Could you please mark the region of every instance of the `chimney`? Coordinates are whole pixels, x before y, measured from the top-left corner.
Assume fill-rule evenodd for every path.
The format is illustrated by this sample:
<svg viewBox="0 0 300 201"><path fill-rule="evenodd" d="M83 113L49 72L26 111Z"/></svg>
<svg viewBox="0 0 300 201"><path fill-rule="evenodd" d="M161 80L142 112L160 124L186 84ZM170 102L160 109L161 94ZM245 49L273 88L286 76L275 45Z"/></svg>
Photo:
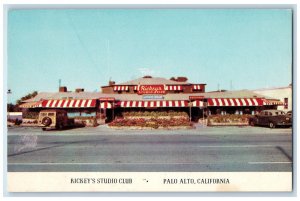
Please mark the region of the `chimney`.
<svg viewBox="0 0 300 201"><path fill-rule="evenodd" d="M109 86L111 86L115 85L115 81L109 81Z"/></svg>
<svg viewBox="0 0 300 201"><path fill-rule="evenodd" d="M59 92L67 92L67 87L65 86L61 86L63 87L59 87Z"/></svg>
<svg viewBox="0 0 300 201"><path fill-rule="evenodd" d="M182 82L186 82L188 80L187 77L177 77L177 80L175 81Z"/></svg>
<svg viewBox="0 0 300 201"><path fill-rule="evenodd" d="M80 92L84 92L84 88L78 88L74 91L78 93Z"/></svg>

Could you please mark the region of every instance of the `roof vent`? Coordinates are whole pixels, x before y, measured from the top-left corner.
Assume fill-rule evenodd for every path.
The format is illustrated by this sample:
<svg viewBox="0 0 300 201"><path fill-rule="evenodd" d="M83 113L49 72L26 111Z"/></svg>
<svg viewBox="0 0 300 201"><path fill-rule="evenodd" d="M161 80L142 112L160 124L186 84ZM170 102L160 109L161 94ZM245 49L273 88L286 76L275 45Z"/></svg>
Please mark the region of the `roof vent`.
<svg viewBox="0 0 300 201"><path fill-rule="evenodd" d="M80 92L84 92L84 89L82 88L78 88L74 91L78 93Z"/></svg>
<svg viewBox="0 0 300 201"><path fill-rule="evenodd" d="M182 76L175 78L176 77L171 77L170 80L178 82L185 82L189 79L187 77L183 77Z"/></svg>
<svg viewBox="0 0 300 201"><path fill-rule="evenodd" d="M109 86L111 86L115 85L115 81L109 81Z"/></svg>
<svg viewBox="0 0 300 201"><path fill-rule="evenodd" d="M152 78L152 76L148 75L147 75L142 78Z"/></svg>

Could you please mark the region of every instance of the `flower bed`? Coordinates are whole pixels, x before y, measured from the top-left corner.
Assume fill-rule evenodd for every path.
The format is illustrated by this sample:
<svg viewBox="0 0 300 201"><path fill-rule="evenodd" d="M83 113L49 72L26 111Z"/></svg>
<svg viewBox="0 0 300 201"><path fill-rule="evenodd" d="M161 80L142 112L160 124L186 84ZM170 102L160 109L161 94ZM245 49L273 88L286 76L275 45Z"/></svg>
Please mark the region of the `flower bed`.
<svg viewBox="0 0 300 201"><path fill-rule="evenodd" d="M188 120L187 118L183 118L159 119L153 118L149 119L140 118L136 119L118 119L110 123L109 124L110 127L130 127L149 128L156 129L161 128L180 127L191 127L192 125Z"/></svg>
<svg viewBox="0 0 300 201"><path fill-rule="evenodd" d="M133 130L152 130L156 129L171 130L186 129L191 129L195 127L189 126L181 126L165 127L160 127L156 128L148 127L130 126L124 126L120 127L114 126L110 126L110 128L120 130L126 129Z"/></svg>
<svg viewBox="0 0 300 201"><path fill-rule="evenodd" d="M20 125L25 126L37 126L38 124L38 120L36 119L25 118L22 120L22 124Z"/></svg>
<svg viewBox="0 0 300 201"><path fill-rule="evenodd" d="M150 120L154 118L157 119L170 119L174 118L172 119L178 119L185 118L187 117L179 116L159 116L155 117L151 116L126 116L128 117L124 117L124 119L143 119Z"/></svg>
<svg viewBox="0 0 300 201"><path fill-rule="evenodd" d="M236 125L240 125L238 126L244 125L248 125L249 117L252 115L232 115L228 114L230 115L212 115L208 117L208 121L207 125L211 126L215 126Z"/></svg>
<svg viewBox="0 0 300 201"><path fill-rule="evenodd" d="M150 111L152 112L147 111L143 112L140 111L136 112L133 111L129 112L123 112L123 114L122 114L125 119L130 119L139 118L137 119L144 118L150 119L153 118L169 118L167 119L176 118L188 118L188 114L186 112L168 111L161 112L157 111Z"/></svg>

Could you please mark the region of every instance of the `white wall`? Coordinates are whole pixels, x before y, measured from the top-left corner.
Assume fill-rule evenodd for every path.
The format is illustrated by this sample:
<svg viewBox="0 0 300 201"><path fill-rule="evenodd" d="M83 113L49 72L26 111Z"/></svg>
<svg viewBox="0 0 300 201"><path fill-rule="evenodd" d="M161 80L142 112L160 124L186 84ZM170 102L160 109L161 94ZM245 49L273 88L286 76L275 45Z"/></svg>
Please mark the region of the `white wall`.
<svg viewBox="0 0 300 201"><path fill-rule="evenodd" d="M22 112L8 112L7 115L7 119L13 120L17 119L22 120Z"/></svg>
<svg viewBox="0 0 300 201"><path fill-rule="evenodd" d="M290 86L286 87L278 88L265 89L257 90L253 90L254 93L261 94L261 95L270 97L276 99L278 99L284 103L284 98L288 98L288 109L284 109L284 106L278 106L278 110L282 110L287 112L288 111L292 110L292 87Z"/></svg>

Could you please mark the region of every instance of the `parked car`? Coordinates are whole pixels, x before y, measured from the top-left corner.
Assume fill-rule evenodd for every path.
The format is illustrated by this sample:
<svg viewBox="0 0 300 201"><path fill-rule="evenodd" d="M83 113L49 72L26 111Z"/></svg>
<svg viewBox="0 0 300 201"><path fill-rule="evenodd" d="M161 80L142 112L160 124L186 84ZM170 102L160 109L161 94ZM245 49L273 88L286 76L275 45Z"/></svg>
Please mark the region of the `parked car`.
<svg viewBox="0 0 300 201"><path fill-rule="evenodd" d="M64 110L52 109L50 110L44 110L40 111L38 119L38 123L40 127L41 126L43 130L50 129L62 129L66 127L69 127L74 125L74 119L69 119L66 111Z"/></svg>
<svg viewBox="0 0 300 201"><path fill-rule="evenodd" d="M280 126L288 127L292 126L292 118L284 112L279 110L263 110L258 114L254 116L249 118L249 124L252 126L258 125L259 126L267 126L271 128L274 128Z"/></svg>

